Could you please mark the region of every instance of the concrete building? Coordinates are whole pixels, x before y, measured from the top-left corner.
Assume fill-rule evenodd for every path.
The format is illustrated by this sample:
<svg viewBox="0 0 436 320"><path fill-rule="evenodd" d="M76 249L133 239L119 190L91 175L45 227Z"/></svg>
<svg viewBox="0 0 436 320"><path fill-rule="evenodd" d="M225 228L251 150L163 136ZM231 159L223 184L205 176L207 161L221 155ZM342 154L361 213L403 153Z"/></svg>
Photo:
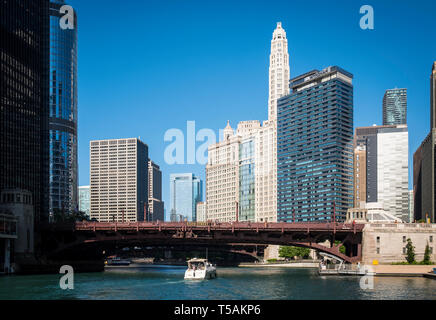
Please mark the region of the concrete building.
<svg viewBox="0 0 436 320"><path fill-rule="evenodd" d="M387 89L383 98L383 125L398 125L407 124L407 89L389 89L388 91Z"/></svg>
<svg viewBox="0 0 436 320"><path fill-rule="evenodd" d="M197 205L197 222L205 222L209 219L207 219L206 208L206 202L198 202Z"/></svg>
<svg viewBox="0 0 436 320"><path fill-rule="evenodd" d="M4 189L0 194L0 273L11 273L15 271L16 267L23 263L33 260L34 248L34 210L32 193L28 191L17 189Z"/></svg>
<svg viewBox="0 0 436 320"><path fill-rule="evenodd" d="M431 254L430 261L436 261L435 238L436 240L436 224L417 224L395 223L370 223L365 225L363 232L362 255L362 260L363 264L371 265L375 262L382 264L389 264L393 262L406 262L406 252L407 239L411 239L413 246L415 246L416 261L423 261L425 248L428 243Z"/></svg>
<svg viewBox="0 0 436 320"><path fill-rule="evenodd" d="M367 164L366 155L366 145L357 145L354 150L354 207L359 207L361 202L366 202L366 183L367 185L366 176L366 162Z"/></svg>
<svg viewBox="0 0 436 320"><path fill-rule="evenodd" d="M406 222L409 222L409 201L408 178L408 130L407 125L400 125L378 126L374 126L368 127L360 127L355 129L355 145L366 148L366 203L377 202L381 204L386 211Z"/></svg>
<svg viewBox="0 0 436 320"><path fill-rule="evenodd" d="M178 174L170 174L170 190L171 212L170 221L185 221L183 220L192 221L196 221L196 211L197 203L202 201L202 181L192 173L182 173Z"/></svg>
<svg viewBox="0 0 436 320"><path fill-rule="evenodd" d="M436 205L435 200L435 183L436 163L435 158L436 146L436 63L434 61L430 78L430 132L423 141L414 154L414 212L415 220L429 220L434 223L436 221L435 218Z"/></svg>
<svg viewBox="0 0 436 320"><path fill-rule="evenodd" d="M91 203L90 218L102 222L122 221L129 222L144 221L144 214L148 205L148 146L140 140L136 138L123 139L99 140L90 142L90 185Z"/></svg>
<svg viewBox="0 0 436 320"><path fill-rule="evenodd" d="M237 220L237 208L239 200L239 152L241 137L235 134L228 121L223 133L223 140L208 147L208 162L206 166L206 192L207 214L207 219L213 221L229 222Z"/></svg>
<svg viewBox="0 0 436 320"><path fill-rule="evenodd" d="M80 186L78 189L78 199L79 199L78 203L78 207L79 211L84 212L89 218L90 216L90 186Z"/></svg>
<svg viewBox="0 0 436 320"><path fill-rule="evenodd" d="M164 212L164 203L162 200L162 173L159 166L150 160L148 162L148 211L145 217L146 221L165 221Z"/></svg>
<svg viewBox="0 0 436 320"><path fill-rule="evenodd" d="M322 222L332 221L334 214L338 221L344 220L347 209L353 206L353 88L352 81L353 75L338 67L333 66L320 71L314 70L292 79L290 85L292 90L291 94L278 100L277 145L277 201L278 221L287 222L293 222L293 214L295 210L295 222L317 221Z"/></svg>

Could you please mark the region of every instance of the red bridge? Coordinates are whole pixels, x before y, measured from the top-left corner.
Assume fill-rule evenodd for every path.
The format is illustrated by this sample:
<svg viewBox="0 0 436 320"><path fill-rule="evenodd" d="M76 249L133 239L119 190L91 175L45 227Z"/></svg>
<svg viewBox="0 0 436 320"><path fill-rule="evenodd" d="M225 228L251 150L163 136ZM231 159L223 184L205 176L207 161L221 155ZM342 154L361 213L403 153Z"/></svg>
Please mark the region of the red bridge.
<svg viewBox="0 0 436 320"><path fill-rule="evenodd" d="M162 222L127 222L123 223L87 222L78 222L73 225L67 226L50 226L52 240L58 244L52 252L61 252L70 248L97 245L101 247L114 242L127 245L135 243L152 246L157 245L166 245L170 246L181 245L226 245L230 244L237 245L241 244L258 245L285 245L305 247L332 254L349 262L356 262L361 260L361 251L363 224L325 223L254 223L244 222L222 223L196 223L182 222L178 223ZM340 253L339 248L343 245L346 249L345 254ZM325 244L328 239L330 245Z"/></svg>

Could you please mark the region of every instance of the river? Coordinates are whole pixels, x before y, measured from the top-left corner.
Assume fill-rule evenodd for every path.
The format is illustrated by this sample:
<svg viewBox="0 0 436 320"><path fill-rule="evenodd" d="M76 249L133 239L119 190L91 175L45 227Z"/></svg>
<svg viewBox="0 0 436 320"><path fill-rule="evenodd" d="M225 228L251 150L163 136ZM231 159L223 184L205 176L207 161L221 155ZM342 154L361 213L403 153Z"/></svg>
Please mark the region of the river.
<svg viewBox="0 0 436 320"><path fill-rule="evenodd" d="M111 268L99 273L83 273L74 275L74 290L61 290L59 284L60 275L4 276L0 277L0 299L154 299L174 300L221 299L225 300L242 299L354 299L358 300L387 299L427 299L436 300L436 280L419 277L408 278L398 277L374 277L374 289L362 290L359 284L361 277L319 276L316 269L276 268L218 268L218 279L203 281L187 281L183 279L185 267L166 266L144 266L139 267L127 267Z"/></svg>

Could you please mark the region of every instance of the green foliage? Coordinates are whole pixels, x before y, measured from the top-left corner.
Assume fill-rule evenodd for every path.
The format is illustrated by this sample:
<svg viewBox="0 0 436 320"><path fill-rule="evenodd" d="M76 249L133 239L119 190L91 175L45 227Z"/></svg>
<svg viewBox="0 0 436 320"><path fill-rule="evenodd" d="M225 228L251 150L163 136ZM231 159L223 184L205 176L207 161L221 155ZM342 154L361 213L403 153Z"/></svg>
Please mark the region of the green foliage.
<svg viewBox="0 0 436 320"><path fill-rule="evenodd" d="M304 248L292 246L281 246L279 249L279 256L285 258L289 258L300 257L304 259L308 258L310 253L310 249L308 248Z"/></svg>
<svg viewBox="0 0 436 320"><path fill-rule="evenodd" d="M406 259L409 264L411 264L415 262L415 247L414 247L410 238L407 239L406 252Z"/></svg>
<svg viewBox="0 0 436 320"><path fill-rule="evenodd" d="M345 246L341 245L339 248L339 252L343 254L346 254L346 250ZM336 240L335 243L335 245L337 245L341 243L339 240Z"/></svg>
<svg viewBox="0 0 436 320"><path fill-rule="evenodd" d="M274 259L268 259L267 261L268 263L272 263L277 262L277 259L273 258Z"/></svg>
<svg viewBox="0 0 436 320"><path fill-rule="evenodd" d="M424 254L424 258L422 262L420 263L426 265L430 265L434 263L429 259L431 259L430 254L430 248L428 244L429 243L427 243Z"/></svg>

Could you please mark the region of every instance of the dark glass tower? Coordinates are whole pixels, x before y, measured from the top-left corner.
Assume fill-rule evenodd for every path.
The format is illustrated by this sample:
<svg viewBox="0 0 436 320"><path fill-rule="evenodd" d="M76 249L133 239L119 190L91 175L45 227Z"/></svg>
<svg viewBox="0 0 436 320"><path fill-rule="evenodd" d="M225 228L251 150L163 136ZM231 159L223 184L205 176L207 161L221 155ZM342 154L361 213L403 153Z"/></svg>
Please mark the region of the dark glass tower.
<svg viewBox="0 0 436 320"><path fill-rule="evenodd" d="M43 99L44 73L47 60L43 50L43 32L47 24L47 17L45 13L47 8L47 2L42 0L1 0L0 5L0 190L7 189L19 189L26 190L32 193L36 222L46 220L47 216L48 164L47 160L48 150L48 118L46 105L42 103Z"/></svg>
<svg viewBox="0 0 436 320"><path fill-rule="evenodd" d="M49 25L44 34L47 44L46 48L49 59L49 66L46 83L47 87L45 102L49 111L49 179L49 206L50 214L57 210L69 213L77 209L78 175L77 144L77 119L78 115L77 104L77 17L74 12L74 29L64 29L60 27L61 14L59 9L66 3L62 0L50 0L49 7Z"/></svg>
<svg viewBox="0 0 436 320"><path fill-rule="evenodd" d="M386 91L383 100L383 125L396 125L407 124L407 89L390 89Z"/></svg>
<svg viewBox="0 0 436 320"><path fill-rule="evenodd" d="M290 95L283 97L278 101L278 126L277 130L278 148L277 152L278 162L277 190L278 196L278 221L293 222L295 217L295 222L313 221L326 222L333 220L334 211L338 222L344 220L347 209L353 206L353 88L352 81L353 75L338 67L330 67L320 71L316 70L309 72L291 80L290 87L292 91Z"/></svg>

